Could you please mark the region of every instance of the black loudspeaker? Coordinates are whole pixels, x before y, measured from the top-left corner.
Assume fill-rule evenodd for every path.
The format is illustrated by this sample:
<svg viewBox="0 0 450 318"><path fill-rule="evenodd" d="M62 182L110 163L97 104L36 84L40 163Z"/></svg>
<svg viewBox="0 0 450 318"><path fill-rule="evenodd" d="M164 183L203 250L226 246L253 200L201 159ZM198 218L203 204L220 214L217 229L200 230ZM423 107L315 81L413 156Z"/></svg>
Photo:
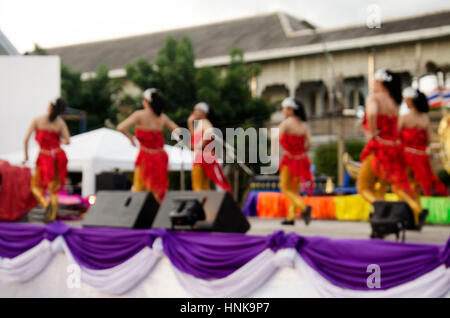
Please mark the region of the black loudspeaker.
<svg viewBox="0 0 450 318"><path fill-rule="evenodd" d="M405 231L411 229L415 229L414 216L409 206L404 201L395 202L381 201L377 201L373 203L374 208L374 212L370 217L370 221L372 229L371 238L382 238L389 234L395 234L398 241L400 233L402 233L402 241L405 242Z"/></svg>
<svg viewBox="0 0 450 318"><path fill-rule="evenodd" d="M169 191L160 207L153 225L153 228L173 229L215 232L221 232L244 233L249 230L250 225L238 206L233 199L229 192L205 191ZM191 201L198 201L202 206L204 213L204 220L198 220L192 225L187 225L173 228L173 217L180 208L180 203L187 202L185 207L189 207Z"/></svg>
<svg viewBox="0 0 450 318"><path fill-rule="evenodd" d="M142 229L151 228L159 207L158 203L151 193L147 192L113 191L101 191L97 193L95 205L91 206L86 215L83 226L108 227L131 228Z"/></svg>

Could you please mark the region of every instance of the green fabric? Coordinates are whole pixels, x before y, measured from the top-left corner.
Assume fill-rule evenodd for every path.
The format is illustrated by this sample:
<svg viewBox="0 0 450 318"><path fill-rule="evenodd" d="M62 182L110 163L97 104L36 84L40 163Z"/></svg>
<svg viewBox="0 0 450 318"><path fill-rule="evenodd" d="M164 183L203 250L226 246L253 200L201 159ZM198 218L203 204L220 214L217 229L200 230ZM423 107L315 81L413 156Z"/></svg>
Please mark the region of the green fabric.
<svg viewBox="0 0 450 318"><path fill-rule="evenodd" d="M421 197L421 204L424 209L428 209L429 213L427 219L427 223L440 224L450 224L450 198L444 197Z"/></svg>

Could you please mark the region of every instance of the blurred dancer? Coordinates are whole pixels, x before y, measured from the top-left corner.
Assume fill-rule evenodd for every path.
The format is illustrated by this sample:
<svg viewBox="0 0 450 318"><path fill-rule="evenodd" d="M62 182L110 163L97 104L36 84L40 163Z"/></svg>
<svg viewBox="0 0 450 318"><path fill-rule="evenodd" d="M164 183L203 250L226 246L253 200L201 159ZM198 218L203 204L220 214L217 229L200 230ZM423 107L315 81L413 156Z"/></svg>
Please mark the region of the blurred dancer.
<svg viewBox="0 0 450 318"><path fill-rule="evenodd" d="M133 146L137 146L135 138L139 141L140 150L135 163L135 169L132 190L136 192L143 191L147 191L152 192L157 201L162 202L165 196L169 184L168 177L168 158L167 154L164 150L164 144L163 129L167 128L170 132L179 127L163 112L165 104L160 92L156 88L151 88L144 91L141 103L144 109L136 111L125 120L118 125L117 129L130 139ZM135 126L135 137L128 132L128 128Z"/></svg>
<svg viewBox="0 0 450 318"><path fill-rule="evenodd" d="M58 205L58 193L65 185L67 173L67 158L65 152L60 148L60 144L70 144L70 134L67 125L60 115L62 114L66 107L66 100L59 98L48 106L47 114L35 118L32 122L26 135L24 144L25 158L24 163L28 161L28 143L32 133L35 132L35 138L41 148L36 163L36 169L31 181L31 190L34 196L46 211L45 218L45 222L50 222L56 220ZM45 198L45 191L48 189L50 193L50 202Z"/></svg>
<svg viewBox="0 0 450 318"><path fill-rule="evenodd" d="M280 186L282 193L291 201L286 220L281 223L284 225L293 225L295 222L295 213L297 209L301 210L306 224L309 224L311 216L311 207L305 205L299 193L301 182L308 182L310 193L312 192L313 184L313 180L310 168L310 161L307 152L311 145L310 133L306 123L307 117L302 103L291 98L286 98L282 103L283 115L287 118L279 125L280 143L283 149L283 156L280 165Z"/></svg>
<svg viewBox="0 0 450 318"><path fill-rule="evenodd" d="M419 196L419 185L426 196L430 196L435 195L444 196L448 195L446 187L433 172L427 152L427 148L431 141L431 130L430 121L427 114L429 110L428 100L423 93L408 86L403 92L403 97L409 109L409 113L400 117L399 122L399 129L406 162L413 175L415 180L419 184L415 185L416 195Z"/></svg>
<svg viewBox="0 0 450 318"><path fill-rule="evenodd" d="M187 120L188 125L191 135L191 144L194 151L194 161L191 178L192 178L192 189L195 191L203 191L210 190L210 181L212 181L226 191L231 191L230 182L224 174L222 168L216 158L213 150L208 150L207 146L214 141L213 134L213 127L207 116L209 112L209 107L205 102L200 102L194 106L194 110Z"/></svg>
<svg viewBox="0 0 450 318"><path fill-rule="evenodd" d="M420 201L414 194L411 188L407 173L405 160L403 154L403 150L400 144L399 135L397 126L399 106L402 101L401 80L398 75L386 70L378 70L375 74L374 80L375 80L373 93L368 96L366 103L366 111L367 115L365 124L367 129L369 140L364 149L361 155L362 164L357 183L358 191L368 202L373 203L378 200L384 200L384 193L388 184L392 184L393 191L403 200L407 202L413 212L416 227L419 229L425 220L426 215L426 211L422 211ZM377 189L375 185L379 184L381 188Z"/></svg>

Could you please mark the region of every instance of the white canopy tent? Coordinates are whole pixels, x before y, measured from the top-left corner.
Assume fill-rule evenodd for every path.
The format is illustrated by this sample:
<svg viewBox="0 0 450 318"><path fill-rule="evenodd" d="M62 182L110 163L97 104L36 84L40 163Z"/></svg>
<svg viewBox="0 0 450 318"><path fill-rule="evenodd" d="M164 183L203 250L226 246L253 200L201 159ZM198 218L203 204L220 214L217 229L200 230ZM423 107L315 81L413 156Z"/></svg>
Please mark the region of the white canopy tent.
<svg viewBox="0 0 450 318"><path fill-rule="evenodd" d="M68 168L69 172L82 172L82 195L87 196L95 193L95 178L97 174L107 171L111 171L115 169L122 171L134 171L134 163L140 148L133 147L130 142L124 135L117 131L106 128L102 128L71 137L71 145L61 146L66 152L68 159ZM174 171L178 171L191 170L193 162L193 153L189 150L167 145L163 147L169 156L169 170ZM0 158L8 161L12 164L20 165L23 160L23 151L0 155ZM39 148L36 146L31 146L29 150L29 159L28 166L33 167L37 157Z"/></svg>

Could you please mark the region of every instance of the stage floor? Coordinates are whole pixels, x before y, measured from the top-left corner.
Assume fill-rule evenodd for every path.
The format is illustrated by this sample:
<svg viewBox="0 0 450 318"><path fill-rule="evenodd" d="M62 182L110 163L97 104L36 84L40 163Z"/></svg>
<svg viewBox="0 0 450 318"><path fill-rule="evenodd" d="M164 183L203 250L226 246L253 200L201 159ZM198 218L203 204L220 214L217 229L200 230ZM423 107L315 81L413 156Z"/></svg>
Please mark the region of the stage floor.
<svg viewBox="0 0 450 318"><path fill-rule="evenodd" d="M302 220L297 220L295 226L281 226L282 219L276 219L272 218L268 219L253 217L247 218L252 226L247 234L252 235L267 235L281 229L285 232L295 232L301 235L308 236L321 236L333 238L345 238L368 239L371 232L370 223L366 222L355 222L336 220L312 220L308 227ZM413 231L407 231L406 236L406 242L413 243L445 244L450 236L450 225L427 225L423 227L421 232ZM82 227L82 221L65 221L70 227ZM384 240L395 241L396 239L394 235L389 235Z"/></svg>

